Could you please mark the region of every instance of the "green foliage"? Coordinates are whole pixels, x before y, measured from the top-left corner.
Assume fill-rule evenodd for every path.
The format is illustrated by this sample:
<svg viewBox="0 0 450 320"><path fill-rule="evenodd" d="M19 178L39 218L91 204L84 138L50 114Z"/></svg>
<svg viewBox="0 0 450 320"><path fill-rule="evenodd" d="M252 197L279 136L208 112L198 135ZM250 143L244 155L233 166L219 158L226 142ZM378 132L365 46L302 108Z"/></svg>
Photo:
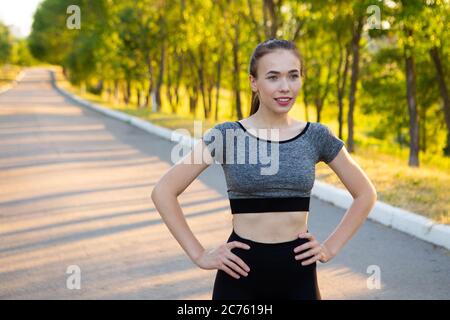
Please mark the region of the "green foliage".
<svg viewBox="0 0 450 320"><path fill-rule="evenodd" d="M9 61L10 56L13 44L13 40L10 31L8 27L0 21L0 65L1 65Z"/></svg>
<svg viewBox="0 0 450 320"><path fill-rule="evenodd" d="M445 142L446 129L442 109L442 100L436 78L436 71L429 53L430 48L437 48L444 70L448 70L449 52L448 44L449 0L405 0L401 1L353 0L264 1L260 0L217 1L207 0L178 1L172 0L77 0L44 0L36 12L29 44L32 55L44 61L62 65L72 82L86 87L89 91L108 95L109 99L118 102L125 97L133 103L150 107L159 99L157 110L210 118L236 117L238 105L243 115L247 115L251 91L248 82L248 65L250 56L257 43L271 37L294 39L305 57L307 76L302 92L304 99L297 99L298 105L305 101L328 119L336 117L338 101L337 93L338 81L342 81L346 53L350 52L342 101L345 114L348 105L352 58L351 41L358 20L364 23L360 45L360 76L356 94L358 115L367 119L355 119L355 124L364 123L364 135L355 136L356 144L369 142L407 148L410 139L405 79L405 56L413 56L415 61L417 107L420 119L421 149L440 154ZM65 27L67 17L66 10L70 3L81 7L81 30L70 30ZM382 29L370 29L367 20L370 14L369 6L379 8ZM450 72L444 72L448 86ZM227 104L215 105L223 99L227 100ZM346 114L341 125L346 126Z"/></svg>
<svg viewBox="0 0 450 320"><path fill-rule="evenodd" d="M42 61L62 65L67 55L72 49L73 40L79 31L77 30L71 30L66 27L66 10L69 5L79 5L81 1L63 0L45 0L40 4L35 13L32 27L32 31L29 37L29 44L30 50L34 57Z"/></svg>
<svg viewBox="0 0 450 320"><path fill-rule="evenodd" d="M19 39L14 42L12 49L11 55L11 59L10 59L12 64L20 66L30 66L36 64L37 62L32 55L29 49L28 42L26 39Z"/></svg>

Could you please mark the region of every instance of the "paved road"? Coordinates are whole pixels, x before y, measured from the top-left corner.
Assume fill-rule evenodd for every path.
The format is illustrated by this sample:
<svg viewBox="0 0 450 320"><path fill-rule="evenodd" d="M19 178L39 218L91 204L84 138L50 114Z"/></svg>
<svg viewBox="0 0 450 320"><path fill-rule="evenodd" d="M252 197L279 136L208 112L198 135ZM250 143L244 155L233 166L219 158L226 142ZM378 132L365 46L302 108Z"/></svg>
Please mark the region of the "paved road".
<svg viewBox="0 0 450 320"><path fill-rule="evenodd" d="M199 269L190 261L170 234L152 205L149 193L161 174L170 167L171 143L133 127L77 105L60 95L51 85L49 72L43 69L28 70L20 85L0 96L0 299L209 299L215 272ZM450 299L450 255L447 251L368 220L336 258L328 264L319 264L319 285L324 299ZM191 227L205 247L212 247L225 241L231 229L231 221L221 167L216 165L209 168L179 198ZM336 226L345 211L312 198L309 230L323 240ZM73 264L81 269L81 289L67 289L68 269ZM369 267L380 271L381 285L379 289L368 289Z"/></svg>

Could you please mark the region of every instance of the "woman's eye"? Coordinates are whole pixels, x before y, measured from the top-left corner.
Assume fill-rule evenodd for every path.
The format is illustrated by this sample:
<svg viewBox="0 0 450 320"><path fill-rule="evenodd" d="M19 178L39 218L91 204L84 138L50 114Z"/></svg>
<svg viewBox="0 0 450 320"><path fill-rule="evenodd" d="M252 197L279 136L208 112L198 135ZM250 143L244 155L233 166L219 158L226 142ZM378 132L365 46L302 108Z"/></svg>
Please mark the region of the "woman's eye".
<svg viewBox="0 0 450 320"><path fill-rule="evenodd" d="M274 76L272 76L267 79L275 79L278 77ZM292 75L293 78L298 78L298 75Z"/></svg>

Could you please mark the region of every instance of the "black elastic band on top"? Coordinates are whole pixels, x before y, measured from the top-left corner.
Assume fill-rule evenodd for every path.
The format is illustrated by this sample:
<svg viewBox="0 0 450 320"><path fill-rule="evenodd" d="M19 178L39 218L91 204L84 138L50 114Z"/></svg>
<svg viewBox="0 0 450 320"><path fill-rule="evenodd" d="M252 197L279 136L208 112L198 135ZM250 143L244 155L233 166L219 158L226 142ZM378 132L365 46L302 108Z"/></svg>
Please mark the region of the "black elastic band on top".
<svg viewBox="0 0 450 320"><path fill-rule="evenodd" d="M259 140L271 143L284 143L289 142L295 140L305 134L308 129L310 125L310 122L308 121L302 131L293 137L286 140L272 140L264 139L254 135L247 130L248 129L244 127L240 121L235 121L247 134Z"/></svg>
<svg viewBox="0 0 450 320"><path fill-rule="evenodd" d="M309 211L310 197L277 197L275 198L247 198L229 199L231 208L232 214L239 213L250 213L273 212L301 211Z"/></svg>

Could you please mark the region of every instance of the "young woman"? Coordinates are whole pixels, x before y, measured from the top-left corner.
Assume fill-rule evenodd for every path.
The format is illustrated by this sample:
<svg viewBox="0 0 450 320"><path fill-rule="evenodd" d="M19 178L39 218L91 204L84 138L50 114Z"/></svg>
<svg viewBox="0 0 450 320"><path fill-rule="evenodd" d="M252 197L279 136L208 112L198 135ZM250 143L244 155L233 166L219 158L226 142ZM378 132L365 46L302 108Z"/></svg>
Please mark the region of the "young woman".
<svg viewBox="0 0 450 320"><path fill-rule="evenodd" d="M257 45L252 55L249 68L249 79L253 93L252 97L251 116L240 121L220 123L208 131L188 155L174 165L160 180L153 189L152 198L156 207L170 231L195 264L204 269L217 269L212 299L321 299L316 276L316 262L325 263L334 257L362 225L376 201L376 190L367 176L347 152L343 141L335 136L327 126L316 122L303 122L292 119L288 114L293 105L301 87L304 73L303 60L295 44L288 40L271 39ZM213 161L221 163L225 174L233 221L233 230L225 243L211 250L205 250L188 227L177 198ZM315 164L320 161L326 162L337 175L355 199L334 231L321 244L309 230L307 226L310 194L315 178ZM199 163L195 163L194 156L197 152L204 155ZM276 133L277 139L268 139L268 131Z"/></svg>

